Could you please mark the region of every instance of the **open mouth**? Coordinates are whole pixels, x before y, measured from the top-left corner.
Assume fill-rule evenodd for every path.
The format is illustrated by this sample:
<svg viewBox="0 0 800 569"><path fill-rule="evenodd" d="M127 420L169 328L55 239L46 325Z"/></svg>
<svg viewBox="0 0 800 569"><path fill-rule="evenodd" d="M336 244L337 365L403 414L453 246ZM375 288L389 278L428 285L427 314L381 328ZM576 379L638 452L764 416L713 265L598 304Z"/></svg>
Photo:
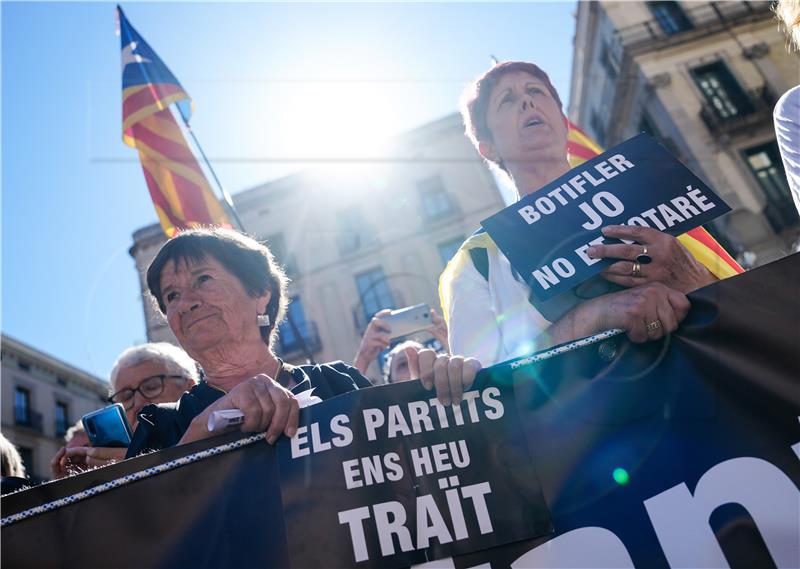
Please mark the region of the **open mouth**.
<svg viewBox="0 0 800 569"><path fill-rule="evenodd" d="M523 123L523 128L526 128L539 126L544 124L544 121L537 117L532 117L528 119Z"/></svg>

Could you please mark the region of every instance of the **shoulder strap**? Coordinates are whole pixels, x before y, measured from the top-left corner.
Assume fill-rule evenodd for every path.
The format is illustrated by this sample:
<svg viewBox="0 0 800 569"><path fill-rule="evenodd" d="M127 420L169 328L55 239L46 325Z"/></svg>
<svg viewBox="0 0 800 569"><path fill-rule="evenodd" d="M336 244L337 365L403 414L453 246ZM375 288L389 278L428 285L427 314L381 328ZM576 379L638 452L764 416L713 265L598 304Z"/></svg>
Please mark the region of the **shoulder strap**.
<svg viewBox="0 0 800 569"><path fill-rule="evenodd" d="M482 275L485 280L489 281L489 271L488 252L486 248L482 247L475 247L468 250L472 261L472 262L477 271Z"/></svg>

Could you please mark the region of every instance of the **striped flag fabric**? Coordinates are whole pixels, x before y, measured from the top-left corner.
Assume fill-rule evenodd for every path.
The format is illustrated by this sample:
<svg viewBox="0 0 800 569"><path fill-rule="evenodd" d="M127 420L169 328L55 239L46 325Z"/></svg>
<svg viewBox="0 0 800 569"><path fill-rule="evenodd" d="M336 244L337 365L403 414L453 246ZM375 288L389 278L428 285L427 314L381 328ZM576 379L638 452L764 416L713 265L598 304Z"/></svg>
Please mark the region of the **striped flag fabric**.
<svg viewBox="0 0 800 569"><path fill-rule="evenodd" d="M121 43L123 130L123 140L127 145L137 149L147 185L163 230L168 237L173 237L179 230L204 225L231 226L229 219L213 192L183 133L170 108L174 103L186 123L191 115L192 101L176 78L153 50L129 22L121 8L117 6Z"/></svg>
<svg viewBox="0 0 800 569"><path fill-rule="evenodd" d="M715 276L721 280L744 272L744 270L704 227L697 227L677 237L680 243ZM452 299L452 285L454 281L471 261L469 250L476 248L497 249L497 246L485 230L480 229L467 238L445 268L440 276L439 283L440 302L445 320L449 322L449 309ZM567 149L569 165L573 168L603 152L602 148L577 126L567 119L568 133Z"/></svg>

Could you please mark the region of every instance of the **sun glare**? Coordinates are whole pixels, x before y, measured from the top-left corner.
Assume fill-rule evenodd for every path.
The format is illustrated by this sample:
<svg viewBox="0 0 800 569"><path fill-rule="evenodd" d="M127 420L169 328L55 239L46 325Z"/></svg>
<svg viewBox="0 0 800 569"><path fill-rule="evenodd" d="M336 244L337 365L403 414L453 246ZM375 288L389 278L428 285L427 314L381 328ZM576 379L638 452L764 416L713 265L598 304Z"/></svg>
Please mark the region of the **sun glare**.
<svg viewBox="0 0 800 569"><path fill-rule="evenodd" d="M293 127L284 137L284 152L292 159L306 158L323 163L350 162L362 160L371 161L380 157L381 143L399 127L396 116L392 116L391 96L385 84L354 81L350 82L335 82L303 83L295 85L294 94L286 107L282 109Z"/></svg>

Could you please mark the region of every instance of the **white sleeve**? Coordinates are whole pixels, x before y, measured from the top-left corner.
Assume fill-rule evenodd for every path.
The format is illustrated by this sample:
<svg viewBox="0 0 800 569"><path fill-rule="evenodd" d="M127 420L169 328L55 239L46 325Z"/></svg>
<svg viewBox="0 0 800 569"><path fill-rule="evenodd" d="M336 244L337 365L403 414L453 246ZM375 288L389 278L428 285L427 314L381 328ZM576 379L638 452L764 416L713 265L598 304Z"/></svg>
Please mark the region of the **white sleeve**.
<svg viewBox="0 0 800 569"><path fill-rule="evenodd" d="M497 320L497 315L492 301L488 282L475 268L471 262L466 262L461 273L452 281L452 292L450 304L447 308L449 319L448 328L451 354L477 358L485 368L506 359Z"/></svg>
<svg viewBox="0 0 800 569"><path fill-rule="evenodd" d="M796 86L783 95L775 107L774 117L776 137L782 158L787 179L796 207L800 213L800 86Z"/></svg>

